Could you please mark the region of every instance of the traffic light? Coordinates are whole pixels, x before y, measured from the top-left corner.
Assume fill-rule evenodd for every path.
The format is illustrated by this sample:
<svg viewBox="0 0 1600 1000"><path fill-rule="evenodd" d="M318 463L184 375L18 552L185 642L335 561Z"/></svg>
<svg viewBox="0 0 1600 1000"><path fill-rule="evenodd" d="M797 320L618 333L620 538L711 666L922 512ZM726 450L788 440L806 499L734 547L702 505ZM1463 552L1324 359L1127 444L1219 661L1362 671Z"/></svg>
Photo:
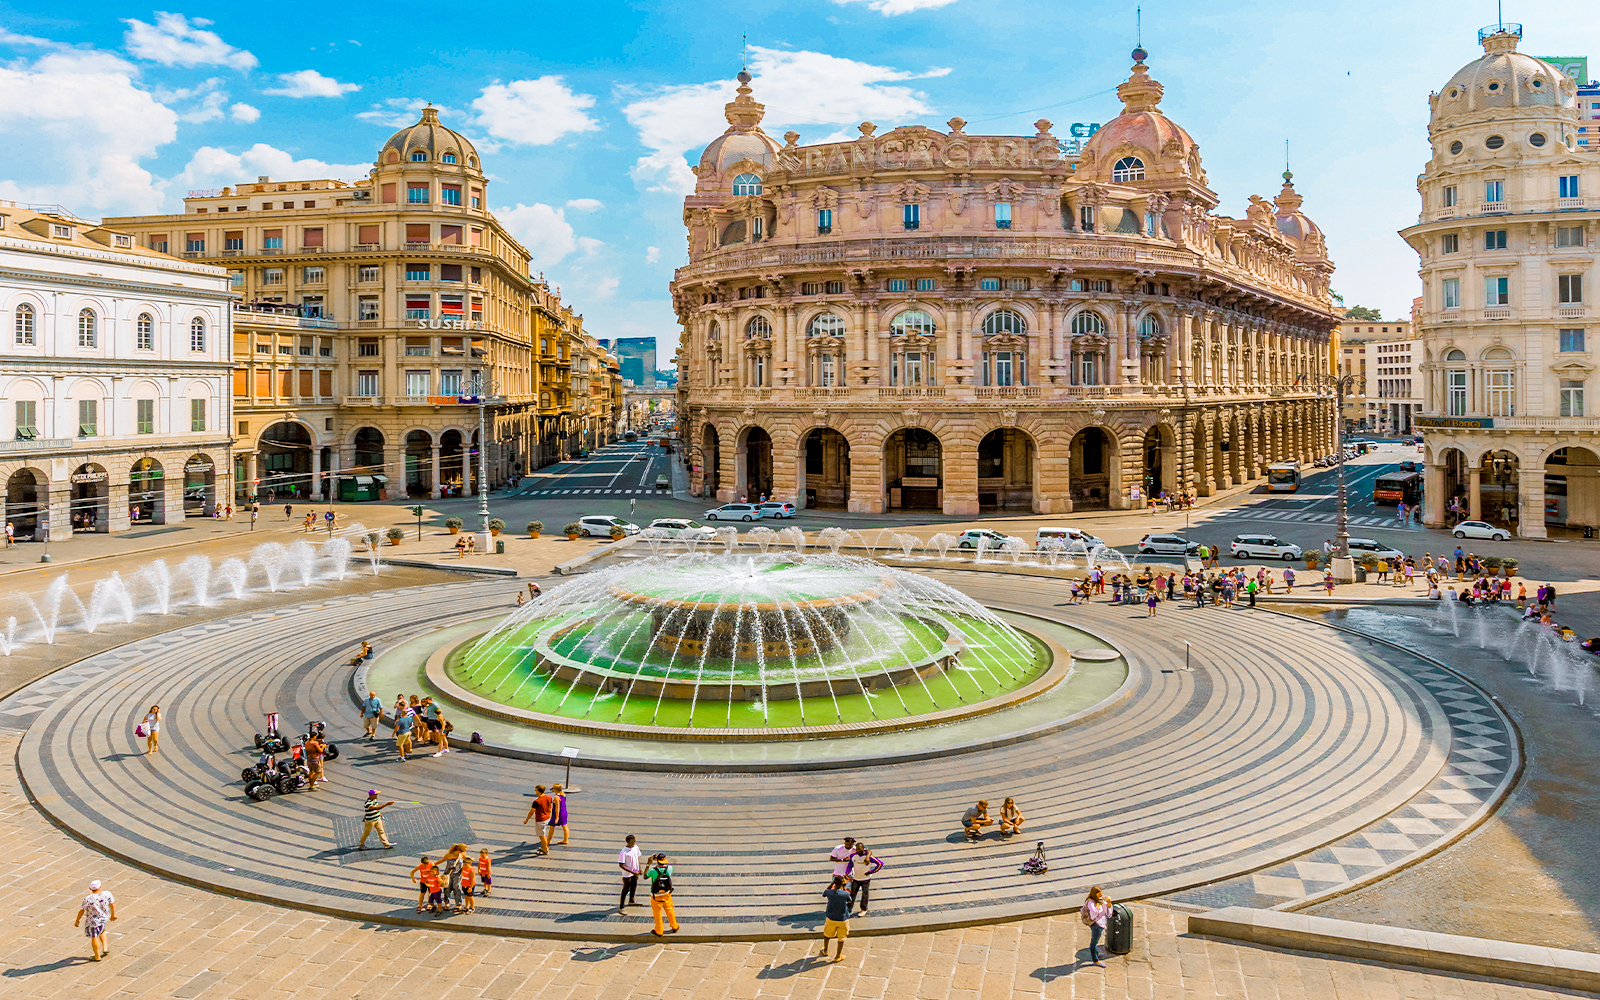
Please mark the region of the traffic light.
<svg viewBox="0 0 1600 1000"><path fill-rule="evenodd" d="M421 517L423 513L423 507L420 505L410 507L411 512L414 516Z"/></svg>

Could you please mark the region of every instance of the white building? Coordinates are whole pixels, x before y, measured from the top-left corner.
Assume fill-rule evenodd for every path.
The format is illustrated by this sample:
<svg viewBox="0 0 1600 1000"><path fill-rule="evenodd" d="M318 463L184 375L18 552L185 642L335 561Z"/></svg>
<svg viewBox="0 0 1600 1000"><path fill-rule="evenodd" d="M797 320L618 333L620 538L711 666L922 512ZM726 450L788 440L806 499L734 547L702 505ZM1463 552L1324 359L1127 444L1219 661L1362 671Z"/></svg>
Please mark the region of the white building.
<svg viewBox="0 0 1600 1000"><path fill-rule="evenodd" d="M1416 368L1421 359L1421 343L1414 340L1393 340L1369 341L1364 345L1367 377L1365 399L1367 428L1380 435L1403 435L1412 433L1416 417L1420 415L1423 403L1421 381L1417 376Z"/></svg>
<svg viewBox="0 0 1600 1000"><path fill-rule="evenodd" d="M115 531L146 523L171 523L211 513L216 499L231 497L231 294L227 270L136 247L134 239L56 210L39 211L0 202L0 302L9 330L0 353L0 473L6 485L5 516L20 540L42 540L40 517L48 517L49 540L63 540L77 531Z"/></svg>
<svg viewBox="0 0 1600 1000"><path fill-rule="evenodd" d="M1524 537L1544 537L1549 525L1600 526L1600 420L1584 398L1595 368L1587 310L1593 293L1595 244L1600 237L1600 207L1586 204L1600 192L1600 149L1579 144L1580 115L1574 82L1547 63L1517 51L1521 27L1506 23L1479 32L1484 54L1459 70L1430 100L1430 158L1417 182L1422 204L1418 223L1401 232L1421 258L1423 303L1416 316L1425 404L1417 425L1426 432L1426 521L1436 526L1445 520L1452 498L1459 498L1469 517L1511 525Z"/></svg>

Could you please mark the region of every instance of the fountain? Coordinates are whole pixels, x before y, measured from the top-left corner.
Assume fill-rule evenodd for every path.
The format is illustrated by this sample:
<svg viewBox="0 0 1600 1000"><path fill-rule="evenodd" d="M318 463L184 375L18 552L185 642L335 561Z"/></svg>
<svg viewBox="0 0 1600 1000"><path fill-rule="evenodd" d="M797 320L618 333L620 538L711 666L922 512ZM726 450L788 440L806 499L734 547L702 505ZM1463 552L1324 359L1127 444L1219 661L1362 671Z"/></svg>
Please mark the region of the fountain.
<svg viewBox="0 0 1600 1000"><path fill-rule="evenodd" d="M199 606L210 606L211 561L208 556L198 554L189 556L180 564L179 569L190 581L193 604Z"/></svg>
<svg viewBox="0 0 1600 1000"><path fill-rule="evenodd" d="M890 542L893 547L900 550L899 554L901 558L906 559L912 558L913 551L921 545L921 541L914 535L907 533L896 533L891 538Z"/></svg>
<svg viewBox="0 0 1600 1000"><path fill-rule="evenodd" d="M329 572L337 581L343 581L347 574L353 551L353 546L347 537L330 537L321 546L322 554L330 561Z"/></svg>
<svg viewBox="0 0 1600 1000"><path fill-rule="evenodd" d="M248 573L248 565L244 560L237 558L230 558L224 560L218 567L216 571L217 577L227 584L232 597L237 600L243 598L245 592Z"/></svg>
<svg viewBox="0 0 1600 1000"><path fill-rule="evenodd" d="M156 559L137 572L138 577L147 582L153 593L155 609L162 615L170 614L172 589L169 567L164 559Z"/></svg>
<svg viewBox="0 0 1600 1000"><path fill-rule="evenodd" d="M797 556L804 556L807 546L804 530L796 526L788 526L778 532L779 542L791 546Z"/></svg>
<svg viewBox="0 0 1600 1000"><path fill-rule="evenodd" d="M828 548L832 554L838 555L840 549L850 538L851 532L839 527L832 526L822 529L818 536L818 543Z"/></svg>
<svg viewBox="0 0 1600 1000"><path fill-rule="evenodd" d="M132 623L134 616L134 605L128 587L118 572L113 571L109 576L95 582L91 595L85 630L93 634L101 623L111 621L112 612L119 612L124 623Z"/></svg>
<svg viewBox="0 0 1600 1000"><path fill-rule="evenodd" d="M18 644L17 635L18 623L16 617L10 615L6 620L5 628L0 634L0 652L9 657L12 651Z"/></svg>
<svg viewBox="0 0 1600 1000"><path fill-rule="evenodd" d="M725 553L732 554L735 550L739 541L739 533L737 527L727 526L721 526L716 529L718 540L723 544Z"/></svg>
<svg viewBox="0 0 1600 1000"><path fill-rule="evenodd" d="M63 608L69 599L75 606L81 620L87 622L88 612L83 603L71 589L66 574L61 574L47 587L42 604L35 603L32 598L24 595L24 599L32 608L39 623L42 634L47 644L53 644L60 624Z"/></svg>
<svg viewBox="0 0 1600 1000"><path fill-rule="evenodd" d="M302 539L289 544L285 553L285 566L298 576L301 588L308 588L312 585L315 575L317 555L316 550L309 541Z"/></svg>
<svg viewBox="0 0 1600 1000"><path fill-rule="evenodd" d="M269 542L255 547L249 563L260 566L266 578L269 591L275 592L279 589L280 581L286 562L287 550L281 543Z"/></svg>
<svg viewBox="0 0 1600 1000"><path fill-rule="evenodd" d="M945 532L939 532L931 536L926 543L925 550L934 550L937 554L937 558L942 561L946 560L948 551L957 541L956 536Z"/></svg>
<svg viewBox="0 0 1600 1000"><path fill-rule="evenodd" d="M757 526L747 531L745 539L746 543L755 545L761 553L766 554L772 544L777 538L777 534L773 529L763 526Z"/></svg>
<svg viewBox="0 0 1600 1000"><path fill-rule="evenodd" d="M508 705L535 716L653 735L652 726L732 738L735 730L862 724L908 718L989 701L1026 687L1050 672L1052 657L1046 645L945 584L858 557L822 553L802 557L785 552L648 557L615 565L565 583L507 616L486 633L449 651L443 677L472 696Z"/></svg>

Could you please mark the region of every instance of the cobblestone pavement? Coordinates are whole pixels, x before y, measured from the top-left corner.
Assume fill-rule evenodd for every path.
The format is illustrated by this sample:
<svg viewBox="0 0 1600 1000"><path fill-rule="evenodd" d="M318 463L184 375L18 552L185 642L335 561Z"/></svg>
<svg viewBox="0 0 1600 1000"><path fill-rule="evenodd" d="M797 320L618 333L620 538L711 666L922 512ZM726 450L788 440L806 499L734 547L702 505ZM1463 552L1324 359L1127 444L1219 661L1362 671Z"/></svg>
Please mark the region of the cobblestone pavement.
<svg viewBox="0 0 1600 1000"><path fill-rule="evenodd" d="M1135 950L1100 969L1085 965L1087 933L1074 917L1051 917L958 930L852 939L841 963L818 962L812 938L752 943L601 945L378 926L310 915L180 885L97 855L50 825L22 798L14 768L0 768L0 835L9 863L0 879L0 905L9 916L0 933L0 996L17 1000L100 1000L132 997L196 1000L385 1000L414 997L432 1000L622 1000L635 997L668 1000L1032 1000L1036 998L1230 998L1234 1000L1380 1000L1450 998L1517 1000L1581 995L1189 937L1183 913L1138 905ZM72 920L89 878L104 879L119 901L107 959L95 964ZM0 755L9 760L17 750L17 733L0 734Z"/></svg>

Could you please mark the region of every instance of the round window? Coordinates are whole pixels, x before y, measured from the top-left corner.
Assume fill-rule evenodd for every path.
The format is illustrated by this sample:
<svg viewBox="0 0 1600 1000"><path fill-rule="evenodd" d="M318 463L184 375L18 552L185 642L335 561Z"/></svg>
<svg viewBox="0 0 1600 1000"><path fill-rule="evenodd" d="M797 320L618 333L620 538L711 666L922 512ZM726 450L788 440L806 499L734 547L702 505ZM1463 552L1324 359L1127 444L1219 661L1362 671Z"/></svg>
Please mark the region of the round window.
<svg viewBox="0 0 1600 1000"><path fill-rule="evenodd" d="M1456 141L1451 143L1449 148L1452 155L1459 155L1463 149L1463 143L1459 141Z"/></svg>
<svg viewBox="0 0 1600 1000"><path fill-rule="evenodd" d="M1455 89L1451 89L1448 96L1453 99L1458 96L1458 91Z"/></svg>
<svg viewBox="0 0 1600 1000"><path fill-rule="evenodd" d="M1491 92L1495 92L1499 90L1500 86L1499 82L1492 82L1487 85L1487 89Z"/></svg>
<svg viewBox="0 0 1600 1000"><path fill-rule="evenodd" d="M1541 89L1543 81L1536 79L1531 82L1531 86L1535 89Z"/></svg>
<svg viewBox="0 0 1600 1000"><path fill-rule="evenodd" d="M1529 135L1529 143L1535 147L1541 147L1545 145L1547 140L1543 133L1536 132Z"/></svg>
<svg viewBox="0 0 1600 1000"><path fill-rule="evenodd" d="M1504 137L1497 135L1492 135L1485 140L1485 146L1491 150L1501 148L1504 144Z"/></svg>

